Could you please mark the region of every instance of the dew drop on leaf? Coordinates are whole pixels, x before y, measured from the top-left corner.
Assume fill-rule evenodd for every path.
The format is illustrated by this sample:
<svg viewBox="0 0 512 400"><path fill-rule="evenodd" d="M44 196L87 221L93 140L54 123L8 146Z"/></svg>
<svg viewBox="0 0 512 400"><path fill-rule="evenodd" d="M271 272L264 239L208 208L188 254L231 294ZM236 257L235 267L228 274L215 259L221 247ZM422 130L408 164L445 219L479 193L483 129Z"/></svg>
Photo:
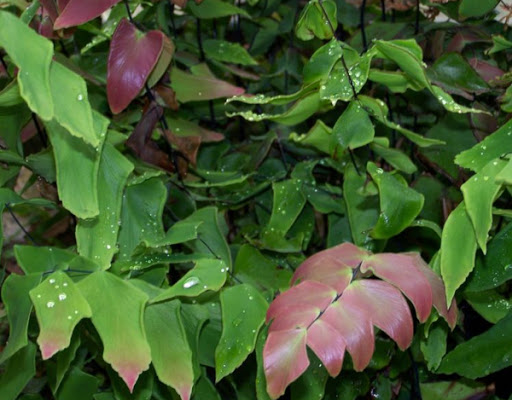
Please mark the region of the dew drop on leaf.
<svg viewBox="0 0 512 400"><path fill-rule="evenodd" d="M190 288L198 284L199 283L199 279L196 277L189 277L183 284L183 286L185 289Z"/></svg>

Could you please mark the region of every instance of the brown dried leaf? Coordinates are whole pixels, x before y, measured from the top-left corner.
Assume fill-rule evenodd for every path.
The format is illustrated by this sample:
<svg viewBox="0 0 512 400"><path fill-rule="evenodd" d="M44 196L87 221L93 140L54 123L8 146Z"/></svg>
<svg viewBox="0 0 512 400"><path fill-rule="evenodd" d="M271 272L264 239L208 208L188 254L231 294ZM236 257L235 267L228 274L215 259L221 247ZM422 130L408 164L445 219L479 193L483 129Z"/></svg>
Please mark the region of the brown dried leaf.
<svg viewBox="0 0 512 400"><path fill-rule="evenodd" d="M164 135L167 140L171 145L175 146L178 150L192 165L196 165L197 158L197 154L199 147L201 143L201 138L198 136L178 136L174 134L169 130L165 130Z"/></svg>

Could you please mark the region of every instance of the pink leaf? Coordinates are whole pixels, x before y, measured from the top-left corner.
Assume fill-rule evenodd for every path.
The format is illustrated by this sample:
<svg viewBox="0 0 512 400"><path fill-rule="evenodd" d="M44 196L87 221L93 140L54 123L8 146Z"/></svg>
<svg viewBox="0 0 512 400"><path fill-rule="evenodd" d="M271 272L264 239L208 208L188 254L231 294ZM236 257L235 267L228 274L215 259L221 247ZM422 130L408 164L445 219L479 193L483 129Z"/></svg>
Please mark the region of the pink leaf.
<svg viewBox="0 0 512 400"><path fill-rule="evenodd" d="M52 0L41 0L40 2L44 10L44 13L47 13L50 17L52 21L56 21L54 20L57 19L58 15L58 11L55 2Z"/></svg>
<svg viewBox="0 0 512 400"><path fill-rule="evenodd" d="M268 337L263 350L264 364L264 368L267 381L267 391L270 396L275 399L283 394L287 386L301 375L306 370L309 365L306 349L306 329L293 329L289 330L269 333Z"/></svg>
<svg viewBox="0 0 512 400"><path fill-rule="evenodd" d="M346 347L352 358L355 371L362 371L370 362L374 349L374 334L373 325L360 308L355 307L351 304L344 301L344 295L340 300L328 308L320 318L322 320L329 324L341 334L346 343Z"/></svg>
<svg viewBox="0 0 512 400"><path fill-rule="evenodd" d="M411 344L413 335L413 323L411 313L406 301L398 289L383 281L370 279L364 279L352 283L343 294L342 301L344 305L350 304L355 308L359 308L362 314L368 318L371 322L389 335L398 345L403 351Z"/></svg>
<svg viewBox="0 0 512 400"><path fill-rule="evenodd" d="M162 51L164 38L164 34L156 30L151 31L144 35L137 31L136 27L125 19L122 19L116 29L112 38L108 60L107 85L107 94L109 105L114 114L121 113L129 104L142 90L147 79L157 62Z"/></svg>
<svg viewBox="0 0 512 400"><path fill-rule="evenodd" d="M68 2L64 1L59 1L59 7L64 7L64 9L61 8L61 14L56 20L54 25L55 29L65 28L82 24L99 16L105 11L120 1L121 0L69 0Z"/></svg>
<svg viewBox="0 0 512 400"><path fill-rule="evenodd" d="M287 291L281 294L273 301L268 310L266 319L267 323L274 318L286 312L302 307L309 308L314 307L323 310L333 301L337 293L331 288L321 283L312 281L305 281L293 287Z"/></svg>
<svg viewBox="0 0 512 400"><path fill-rule="evenodd" d="M352 267L344 263L337 254L330 249L315 254L304 261L295 272L292 281L292 285L297 281L315 281L323 283L335 289L338 294L342 292L350 283L353 271Z"/></svg>
<svg viewBox="0 0 512 400"><path fill-rule="evenodd" d="M442 280L424 261L420 259L421 263L417 263L419 268L428 280L432 289L433 299L433 305L439 313L447 322L451 329L453 330L457 322L458 308L455 299L452 300L449 310L447 307L446 293L444 284Z"/></svg>
<svg viewBox="0 0 512 400"><path fill-rule="evenodd" d="M323 320L320 319L315 322L308 331L307 344L315 353L325 366L330 375L333 377L337 376L340 372L342 367L346 345L345 341L340 332L335 329L329 324Z"/></svg>
<svg viewBox="0 0 512 400"><path fill-rule="evenodd" d="M373 255L364 261L361 267L361 272L364 273L370 270L377 276L395 286L403 292L414 305L419 320L423 322L427 319L431 311L432 305L432 292L429 282L421 270L419 269L418 264L423 261L419 255L414 253L403 254L384 253Z"/></svg>
<svg viewBox="0 0 512 400"><path fill-rule="evenodd" d="M278 318L273 320L269 330L270 332L275 331L303 328L307 328L319 315L322 310L311 306L307 307L301 306L293 306L295 305L285 307L286 312L280 314Z"/></svg>

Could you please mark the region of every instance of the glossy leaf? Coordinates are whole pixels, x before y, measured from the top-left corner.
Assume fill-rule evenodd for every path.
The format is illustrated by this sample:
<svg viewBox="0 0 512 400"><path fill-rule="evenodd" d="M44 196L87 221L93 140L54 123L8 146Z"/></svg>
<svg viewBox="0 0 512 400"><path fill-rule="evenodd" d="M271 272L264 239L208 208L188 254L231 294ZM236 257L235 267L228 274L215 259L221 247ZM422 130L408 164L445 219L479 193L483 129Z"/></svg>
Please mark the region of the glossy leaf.
<svg viewBox="0 0 512 400"><path fill-rule="evenodd" d="M489 163L477 174L472 177L461 186L466 206L466 211L472 222L478 244L484 254L486 254L488 233L491 228L492 222L492 205L497 195L501 188L501 185L495 182L497 176L507 163L502 160L494 160Z"/></svg>
<svg viewBox="0 0 512 400"><path fill-rule="evenodd" d="M476 336L465 342L459 345L444 358L437 372L447 374L456 373L462 376L473 379L489 375L491 373L502 369L512 365L512 354L511 337L509 333L512 328L512 313L500 321L483 334Z"/></svg>
<svg viewBox="0 0 512 400"><path fill-rule="evenodd" d="M336 17L337 13L336 3L334 1L330 0L325 1L311 0L303 9L295 27L295 35L302 40L310 40L316 37L320 39L332 39L333 33L337 28L338 22Z"/></svg>
<svg viewBox="0 0 512 400"><path fill-rule="evenodd" d="M508 121L492 134L470 149L461 153L455 158L455 162L461 167L471 169L472 171L479 172L485 165L504 154L507 148L512 145L512 121Z"/></svg>
<svg viewBox="0 0 512 400"><path fill-rule="evenodd" d="M450 215L444 226L441 244L441 274L446 287L447 306L451 302L457 289L462 285L474 267L476 248L477 250L477 242L471 221L466 211L466 206L463 201Z"/></svg>
<svg viewBox="0 0 512 400"><path fill-rule="evenodd" d="M88 318L92 316L91 308L71 279L64 272L58 271L51 275L35 288L30 291L30 297L34 305L39 325L40 331L37 341L40 347L43 359L51 358L57 352L68 347L70 343L72 333L75 327L82 318Z"/></svg>
<svg viewBox="0 0 512 400"><path fill-rule="evenodd" d="M215 351L216 377L216 382L220 380L231 373L242 364L249 354L254 350L258 333L265 320L265 316L268 306L265 299L253 286L246 284L241 284L229 288L221 292L220 296L222 311L222 335Z"/></svg>
<svg viewBox="0 0 512 400"><path fill-rule="evenodd" d="M50 120L54 114L54 106L52 100L50 86L50 65L53 54L53 43L39 35L11 13L3 11L0 14L0 46L4 48L7 53L19 68L18 81L20 88L20 93L31 109L39 115L43 120ZM28 49L24 46L20 46L19 43L23 43L31 46ZM16 37L16 41L11 39Z"/></svg>
<svg viewBox="0 0 512 400"><path fill-rule="evenodd" d="M301 190L302 184L296 180L290 180L282 182L273 184L273 190L274 194L272 212L269 222L266 229L272 232L277 231L284 235L291 227L304 207L305 203L305 198Z"/></svg>
<svg viewBox="0 0 512 400"><path fill-rule="evenodd" d="M76 236L78 251L81 255L92 259L104 269L109 267L113 256L117 251L116 243L120 222L123 190L129 175L133 169L133 165L111 145L106 143L101 154L98 176L98 200L99 214L95 219L79 220L76 230Z"/></svg>
<svg viewBox="0 0 512 400"><path fill-rule="evenodd" d="M417 167L405 153L401 151L394 148L389 147L388 143L384 141L379 141L375 140L374 142L370 144L370 148L378 155L380 156L388 163L393 167L398 170L406 173L411 174L417 171Z"/></svg>
<svg viewBox="0 0 512 400"><path fill-rule="evenodd" d="M108 99L111 110L115 114L119 113L125 109L144 87L149 75L155 66L162 51L163 46L164 36L162 32L154 30L143 35L138 32L136 27L127 20L124 19L120 21L112 38L108 61L107 90Z"/></svg>
<svg viewBox="0 0 512 400"><path fill-rule="evenodd" d="M189 346L180 312L180 304L177 300L165 303L153 304L147 307L144 314L144 323L148 341L151 351L153 365L160 381L172 387L179 393L182 400L189 400L192 391L192 387L194 380L194 375L192 367L192 351Z"/></svg>
<svg viewBox="0 0 512 400"><path fill-rule="evenodd" d="M226 41L214 39L208 39L203 42L203 46L205 53L208 57L210 59L244 65L255 65L257 63L241 45L237 43L231 43Z"/></svg>
<svg viewBox="0 0 512 400"><path fill-rule="evenodd" d="M86 3L79 0L69 0L61 11L61 13L54 23L54 29L58 29L65 28L82 24L101 15L101 14L120 1L121 0L92 0Z"/></svg>
<svg viewBox="0 0 512 400"><path fill-rule="evenodd" d="M33 306L28 295L30 291L40 283L42 277L38 274L32 274L23 276L12 274L2 283L2 299L6 312L10 328L9 339L0 356L0 364L2 364L20 350L28 345L28 326Z"/></svg>
<svg viewBox="0 0 512 400"><path fill-rule="evenodd" d="M459 12L461 16L466 17L479 17L490 12L498 5L499 1L497 0L486 0L482 1L474 0L462 0L459 7Z"/></svg>
<svg viewBox="0 0 512 400"><path fill-rule="evenodd" d="M353 149L366 145L372 141L374 137L374 127L366 111L356 102L351 102L347 108L339 118L333 127L332 133L337 143L344 149L348 148Z"/></svg>
<svg viewBox="0 0 512 400"><path fill-rule="evenodd" d="M413 189L409 188L406 184L395 177L379 168L374 163L368 163L367 169L374 181L378 186L380 198L380 211L379 218L372 232L372 236L379 239L385 239L396 235L408 227L421 211L424 201L424 196Z"/></svg>
<svg viewBox="0 0 512 400"><path fill-rule="evenodd" d="M487 290L489 291L475 292L469 292L465 294L465 298L474 310L486 320L494 324L496 323L508 315L512 310L512 302L494 290Z"/></svg>
<svg viewBox="0 0 512 400"><path fill-rule="evenodd" d="M91 307L92 313L92 321L101 338L104 347L103 358L119 375L125 382L131 392L140 374L148 368L151 361L151 354L144 329L143 318L144 308L148 299L147 295L127 282L107 272L95 272L79 282L78 287ZM118 332L124 332L120 336Z"/></svg>
<svg viewBox="0 0 512 400"><path fill-rule="evenodd" d="M303 74L303 80L305 85L311 83L323 80L327 78L333 67L343 54L343 50L340 43L333 38L330 42L322 46L317 50L313 54L304 67Z"/></svg>

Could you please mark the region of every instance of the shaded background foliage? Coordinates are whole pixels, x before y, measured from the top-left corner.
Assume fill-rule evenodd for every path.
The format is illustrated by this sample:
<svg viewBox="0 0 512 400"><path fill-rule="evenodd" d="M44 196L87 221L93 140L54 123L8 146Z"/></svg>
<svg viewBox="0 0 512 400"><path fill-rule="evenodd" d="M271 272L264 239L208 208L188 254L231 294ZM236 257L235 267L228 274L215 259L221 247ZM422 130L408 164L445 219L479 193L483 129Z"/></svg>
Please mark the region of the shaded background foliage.
<svg viewBox="0 0 512 400"><path fill-rule="evenodd" d="M288 290L293 272L308 256L347 241L376 253L417 251L445 281L449 301L455 296L461 314L453 332L434 312L424 325L416 324L412 347L402 353L384 333L377 336L373 358L365 371L356 373L348 356L339 377L333 379L311 352L311 366L283 395L290 399L421 398L426 399L509 398L512 357L510 191L512 179L509 157L512 103L508 4L494 0L416 1L173 1L99 1L84 8L85 1L10 1L1 4L0 49L0 208L3 212L1 344L9 339L0 356L0 394L7 399L154 399L172 398L268 400L263 365L266 308L277 293ZM22 29L14 14L32 29ZM123 369L128 361L138 366Z"/></svg>

